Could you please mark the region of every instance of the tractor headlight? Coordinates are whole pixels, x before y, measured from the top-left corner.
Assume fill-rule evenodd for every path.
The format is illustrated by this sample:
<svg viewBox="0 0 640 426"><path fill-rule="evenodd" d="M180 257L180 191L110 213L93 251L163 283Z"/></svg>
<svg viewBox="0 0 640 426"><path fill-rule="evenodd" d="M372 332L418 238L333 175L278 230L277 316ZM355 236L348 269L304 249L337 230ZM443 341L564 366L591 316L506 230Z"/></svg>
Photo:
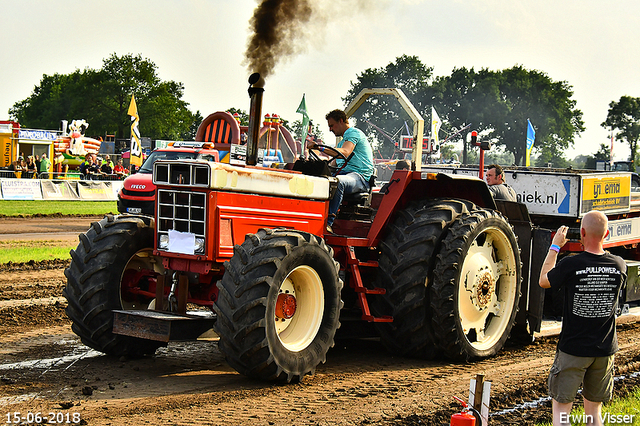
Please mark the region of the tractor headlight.
<svg viewBox="0 0 640 426"><path fill-rule="evenodd" d="M204 238L195 238L195 242L194 253L197 254L204 254L205 252L205 242Z"/></svg>
<svg viewBox="0 0 640 426"><path fill-rule="evenodd" d="M166 234L161 234L159 237L159 247L157 248L164 250L168 250L169 244L169 236Z"/></svg>

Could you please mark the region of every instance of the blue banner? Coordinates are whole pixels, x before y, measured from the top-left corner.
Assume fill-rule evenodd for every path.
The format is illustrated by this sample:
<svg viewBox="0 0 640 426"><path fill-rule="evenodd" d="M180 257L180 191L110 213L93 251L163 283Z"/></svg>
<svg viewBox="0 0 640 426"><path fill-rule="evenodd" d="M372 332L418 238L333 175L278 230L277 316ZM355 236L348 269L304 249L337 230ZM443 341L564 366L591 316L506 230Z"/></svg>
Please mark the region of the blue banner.
<svg viewBox="0 0 640 426"><path fill-rule="evenodd" d="M41 130L25 129L19 129L19 138L22 139L38 140L55 141L57 138L57 133L52 131Z"/></svg>

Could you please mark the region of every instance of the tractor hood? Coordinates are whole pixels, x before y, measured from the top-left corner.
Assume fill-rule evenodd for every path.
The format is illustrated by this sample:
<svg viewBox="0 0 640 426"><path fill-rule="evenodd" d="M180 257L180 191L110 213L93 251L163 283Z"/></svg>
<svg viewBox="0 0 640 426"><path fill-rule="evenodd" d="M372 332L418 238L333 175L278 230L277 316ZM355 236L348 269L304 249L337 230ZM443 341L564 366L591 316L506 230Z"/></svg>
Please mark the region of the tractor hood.
<svg viewBox="0 0 640 426"><path fill-rule="evenodd" d="M336 178L310 176L294 172L288 172L259 168L240 167L222 163L203 162L195 160L183 160L179 161L159 161L154 164L153 184L162 185L208 188L218 190L288 197L322 200L330 199L332 187L335 187Z"/></svg>

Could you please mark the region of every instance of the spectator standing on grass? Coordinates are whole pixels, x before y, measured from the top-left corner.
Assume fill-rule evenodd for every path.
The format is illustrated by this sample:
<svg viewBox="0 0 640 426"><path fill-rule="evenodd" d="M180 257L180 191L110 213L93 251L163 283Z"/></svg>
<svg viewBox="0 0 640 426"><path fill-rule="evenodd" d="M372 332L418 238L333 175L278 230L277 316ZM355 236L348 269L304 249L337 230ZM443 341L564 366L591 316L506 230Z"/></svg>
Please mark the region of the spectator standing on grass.
<svg viewBox="0 0 640 426"><path fill-rule="evenodd" d="M542 288L562 289L564 293L562 329L559 338L555 359L548 378L549 392L552 398L553 426L569 425L569 414L581 383L583 387L584 410L588 425L602 426L601 413L602 403L610 400L613 390L614 355L618 348L615 324L615 315L620 290L626 281L627 267L624 259L604 251L603 242L609 233L607 216L599 211L593 210L584 215L581 222L580 235L584 251L576 256L565 257L556 265L558 253L567 241L567 226L562 226L557 230L541 270L539 283Z"/></svg>
<svg viewBox="0 0 640 426"><path fill-rule="evenodd" d="M16 159L18 160L12 162L9 166L9 170L16 172L18 172L22 171L22 167L21 164L22 162L20 158Z"/></svg>
<svg viewBox="0 0 640 426"><path fill-rule="evenodd" d="M28 175L24 177L30 178L33 178L37 173L37 167L35 163L33 155L29 155L27 158L26 168L27 174Z"/></svg>
<svg viewBox="0 0 640 426"><path fill-rule="evenodd" d="M100 179L100 175L102 174L101 170L102 164L102 160L100 157L96 157L98 158L95 158L93 163L90 167L89 169L91 176L92 179Z"/></svg>
<svg viewBox="0 0 640 426"><path fill-rule="evenodd" d="M45 179L49 179L49 173L48 173L51 166L51 162L50 161L47 157L46 153L43 153L40 160L39 170L40 174L40 178Z"/></svg>
<svg viewBox="0 0 640 426"><path fill-rule="evenodd" d="M92 163L92 157L90 153L87 153L83 162L79 165L79 170L84 180L85 179L86 179L89 172L88 170Z"/></svg>
<svg viewBox="0 0 640 426"><path fill-rule="evenodd" d="M24 178L27 177L26 174L26 162L24 161L24 157L20 156L17 161L16 164L15 168L15 172L21 172L20 177ZM15 177L18 177L17 173Z"/></svg>
<svg viewBox="0 0 640 426"><path fill-rule="evenodd" d="M113 170L115 174L123 175L127 173L127 170L123 167L123 163L122 159L118 159L116 164Z"/></svg>
<svg viewBox="0 0 640 426"><path fill-rule="evenodd" d="M101 173L103 173L106 175L111 175L113 172L111 164L110 166L110 161L107 156L103 162L100 169Z"/></svg>

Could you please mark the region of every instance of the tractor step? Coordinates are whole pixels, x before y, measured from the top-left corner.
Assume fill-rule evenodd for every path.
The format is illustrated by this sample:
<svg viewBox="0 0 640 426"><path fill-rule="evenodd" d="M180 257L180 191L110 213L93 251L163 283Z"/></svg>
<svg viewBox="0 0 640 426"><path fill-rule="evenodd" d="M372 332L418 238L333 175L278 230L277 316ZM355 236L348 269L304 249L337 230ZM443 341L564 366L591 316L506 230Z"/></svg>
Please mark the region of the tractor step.
<svg viewBox="0 0 640 426"><path fill-rule="evenodd" d="M370 322L393 322L392 316L381 316L377 317L372 314L369 305L366 295L384 295L387 291L382 288L368 288L364 286L359 267L378 268L378 262L368 260L362 261L357 258L355 250L355 246L347 246L343 248L346 255L347 271L351 275L351 279L348 285L353 289L357 296L358 303L362 311L362 320Z"/></svg>
<svg viewBox="0 0 640 426"><path fill-rule="evenodd" d="M179 315L167 312L161 312L150 310L113 310L114 316L113 333L150 340L166 342L173 341L188 341L197 339L207 332L211 330L215 321L215 314L211 312L197 311L190 311L183 315Z"/></svg>
<svg viewBox="0 0 640 426"><path fill-rule="evenodd" d="M372 315L363 315L362 318L363 320L376 323L383 322L393 322L393 317L391 316L384 316L376 317Z"/></svg>
<svg viewBox="0 0 640 426"><path fill-rule="evenodd" d="M376 295L381 295L386 294L386 290L381 288L374 288L370 289L365 287L355 287L354 290L356 293L360 293Z"/></svg>

